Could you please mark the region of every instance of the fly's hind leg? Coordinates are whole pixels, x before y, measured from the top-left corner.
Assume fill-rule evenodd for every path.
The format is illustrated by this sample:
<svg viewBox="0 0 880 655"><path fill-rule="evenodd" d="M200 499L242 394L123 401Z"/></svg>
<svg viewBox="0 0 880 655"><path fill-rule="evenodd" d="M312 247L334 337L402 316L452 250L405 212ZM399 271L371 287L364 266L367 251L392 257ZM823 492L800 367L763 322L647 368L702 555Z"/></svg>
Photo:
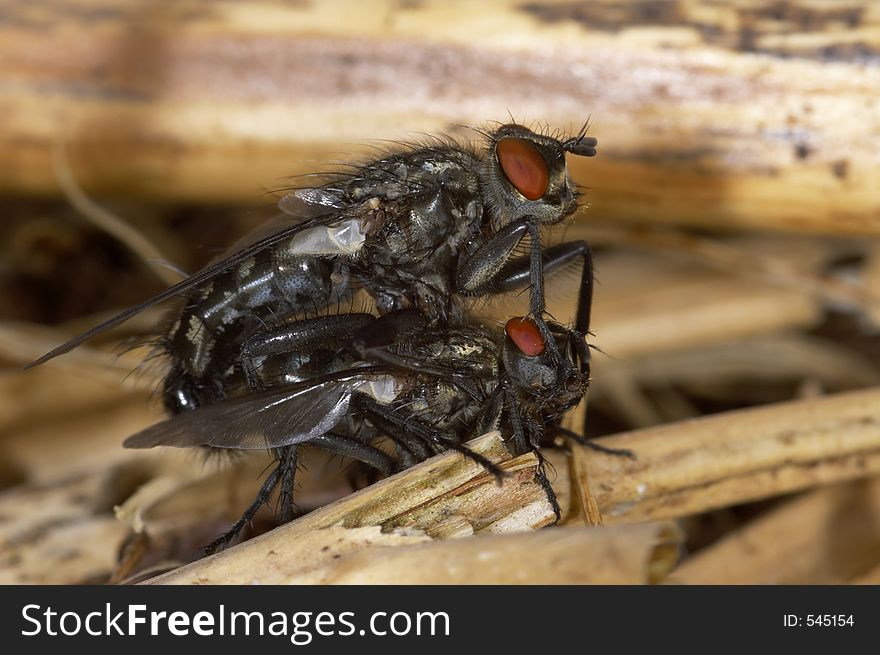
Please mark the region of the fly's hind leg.
<svg viewBox="0 0 880 655"><path fill-rule="evenodd" d="M352 401L377 428L397 442L419 443L425 450L424 456L419 458L419 462L433 454L438 454L451 449L470 459L494 475L500 481L508 474L493 462L454 439L444 436L432 427L409 417L403 417L392 409L365 395L357 394Z"/></svg>
<svg viewBox="0 0 880 655"><path fill-rule="evenodd" d="M560 434L585 447L609 455L627 457L631 459L637 459L636 455L632 450L626 449L616 449L603 446L571 430L560 425L556 425L552 428L556 433Z"/></svg>
<svg viewBox="0 0 880 655"><path fill-rule="evenodd" d="M236 539L247 524L251 522L261 507L268 504L274 489L278 487L278 509L276 517L276 524L281 525L294 519L296 514L295 506L293 502L295 479L298 463L298 446L286 446L275 450L276 465L261 487L256 498L229 530L206 547L205 552L209 555L228 546ZM331 453L360 461L378 470L385 475L391 474L396 467L392 459L379 449L353 438L333 433L329 433L311 440L306 443Z"/></svg>
<svg viewBox="0 0 880 655"><path fill-rule="evenodd" d="M265 480L258 493L256 498L229 530L205 547L205 554L210 555L226 547L238 538L244 527L250 523L261 507L269 502L271 495L282 476L282 469L277 465Z"/></svg>
<svg viewBox="0 0 880 655"><path fill-rule="evenodd" d="M276 516L276 524L281 525L291 521L295 516L295 506L293 502L294 485L298 462L298 451L296 446L287 446L277 450L278 462L277 469L280 470L278 505Z"/></svg>

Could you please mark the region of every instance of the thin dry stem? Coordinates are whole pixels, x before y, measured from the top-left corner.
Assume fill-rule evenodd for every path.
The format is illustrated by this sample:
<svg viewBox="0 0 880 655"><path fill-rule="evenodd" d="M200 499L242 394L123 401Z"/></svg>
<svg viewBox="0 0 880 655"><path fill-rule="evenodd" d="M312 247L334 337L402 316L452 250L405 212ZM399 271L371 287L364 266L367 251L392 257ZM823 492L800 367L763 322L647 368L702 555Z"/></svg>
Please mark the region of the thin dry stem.
<svg viewBox="0 0 880 655"><path fill-rule="evenodd" d="M817 490L791 501L726 536L722 540L692 557L676 570L670 581L688 584L841 584L865 574L873 567L880 565L880 477L869 480L861 480Z"/></svg>
<svg viewBox="0 0 880 655"><path fill-rule="evenodd" d="M765 498L840 480L864 477L880 471L880 390L874 389L721 414L603 438L597 442L613 448L629 448L637 454L637 461L599 454L581 447L574 447L575 470L579 472L579 484L589 483L605 522L614 523L661 519L690 515L720 507Z"/></svg>

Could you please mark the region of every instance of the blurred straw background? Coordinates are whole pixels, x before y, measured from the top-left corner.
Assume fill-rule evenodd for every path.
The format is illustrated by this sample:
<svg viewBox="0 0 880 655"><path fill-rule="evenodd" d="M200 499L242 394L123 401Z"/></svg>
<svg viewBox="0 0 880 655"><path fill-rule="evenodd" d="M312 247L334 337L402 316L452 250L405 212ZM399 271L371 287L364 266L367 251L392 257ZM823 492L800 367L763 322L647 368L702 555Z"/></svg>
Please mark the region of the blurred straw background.
<svg viewBox="0 0 880 655"><path fill-rule="evenodd" d="M129 582L219 582L880 583L880 75L880 6L860 1L754 0L449 1L189 0L55 0L50 3L6 2L0 17L0 583ZM124 437L161 417L152 391L158 371L138 368L143 351L117 356L119 341L155 329L163 312L150 311L103 339L26 374L19 366L113 311L140 301L179 275L159 260L191 272L271 213L276 190L298 183L290 177L333 168L393 143L440 132L468 138L470 127L511 118L576 131L588 117L601 155L571 165L588 207L552 238L586 238L597 253L594 378L589 395L589 433L609 446L633 448L639 459L625 461L582 449L549 451L564 512L564 526L545 528L553 514L533 480L534 457L510 458L494 434L474 445L513 473L503 488L454 453L370 486L353 471L314 454L300 477L302 518L206 560L198 549L226 528L255 494L266 459L257 456L224 468L187 453L125 451ZM550 282L556 318L567 320L573 273ZM521 298L491 304L492 313L510 317ZM252 534L266 532L269 512L254 524Z"/></svg>

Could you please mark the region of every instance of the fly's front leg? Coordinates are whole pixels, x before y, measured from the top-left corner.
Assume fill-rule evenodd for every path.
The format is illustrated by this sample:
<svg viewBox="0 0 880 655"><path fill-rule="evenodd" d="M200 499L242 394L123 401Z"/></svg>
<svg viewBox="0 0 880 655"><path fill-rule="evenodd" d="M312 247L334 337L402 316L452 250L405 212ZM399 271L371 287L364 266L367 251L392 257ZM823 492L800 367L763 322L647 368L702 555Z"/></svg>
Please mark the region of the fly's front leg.
<svg viewBox="0 0 880 655"><path fill-rule="evenodd" d="M497 232L475 251L466 257L462 257L459 261L456 282L456 287L459 292L468 295L478 295L486 293L496 293L497 283L505 266L511 261L516 248L529 231L529 223L527 219L512 223Z"/></svg>
<svg viewBox="0 0 880 655"><path fill-rule="evenodd" d="M571 430L560 425L556 425L552 428L556 433L566 437L579 444L595 451L614 456L620 456L629 458L634 460L638 458L635 453L628 449L616 449L603 446Z"/></svg>
<svg viewBox="0 0 880 655"><path fill-rule="evenodd" d="M457 279L457 289L462 293L469 295L477 295L485 293L496 293L505 289L504 272L511 262L517 261L513 256L514 251L525 236L529 235L531 243L529 262L529 280L531 284L530 303L530 312L543 336L550 359L556 362L560 360L559 350L544 319L544 298L543 269L539 231L536 222L530 218L526 218L512 223L496 233L466 259L460 261Z"/></svg>
<svg viewBox="0 0 880 655"><path fill-rule="evenodd" d="M590 358L585 339L589 333L593 292L593 272L592 253L587 243L581 240L557 244L541 252L541 269L543 274L550 275L575 261L582 260L581 276L576 311L575 328L572 332L572 340L581 361L581 372L588 374ZM535 266L535 254L531 251L529 257L520 257L510 261L500 273L495 285L496 293L507 292L525 288L532 279L532 271ZM536 323L542 326L535 315ZM544 280L540 280L542 290Z"/></svg>
<svg viewBox="0 0 880 655"><path fill-rule="evenodd" d="M591 310L593 291L593 266L591 249L584 240L560 243L545 249L541 254L541 267L544 273L550 275L574 261L582 260L581 278L579 287L575 325L576 330L585 335L589 333L591 317ZM530 282L531 269L534 265L534 255L530 252L529 256L516 258L508 262L500 272L494 284L493 291L497 293L513 291L525 288Z"/></svg>
<svg viewBox="0 0 880 655"><path fill-rule="evenodd" d="M542 335L550 362L558 363L562 361L556 341L544 319L545 309L544 274L544 268L538 227L535 223L529 222L528 227L530 238L530 279L531 283L530 302L530 314Z"/></svg>
<svg viewBox="0 0 880 655"><path fill-rule="evenodd" d="M538 226L533 220L525 219L509 225L498 232L467 258L460 262L457 278L457 287L460 292L469 295L478 295L482 293L500 293L522 289L531 285L530 302L530 313L543 336L551 358L560 361L558 347L544 319L545 307L544 274L549 274L578 259L583 261L575 321L575 329L585 336L589 333L593 287L593 273L592 254L586 241L566 242L542 251ZM530 251L528 257L513 257L516 248L527 234L530 238Z"/></svg>

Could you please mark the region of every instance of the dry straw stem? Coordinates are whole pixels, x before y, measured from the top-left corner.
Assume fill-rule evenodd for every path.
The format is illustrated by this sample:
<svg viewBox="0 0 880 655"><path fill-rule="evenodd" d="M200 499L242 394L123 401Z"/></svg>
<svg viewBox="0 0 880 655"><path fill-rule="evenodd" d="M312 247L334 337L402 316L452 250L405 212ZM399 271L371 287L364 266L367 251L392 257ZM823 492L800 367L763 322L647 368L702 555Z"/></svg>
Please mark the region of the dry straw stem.
<svg viewBox="0 0 880 655"><path fill-rule="evenodd" d="M634 526L617 526L611 529L575 527L550 528L534 533L493 535L447 541L438 541L415 535L383 534L378 527L350 528L327 528L304 535L294 543L286 542L283 551L270 551L269 561L285 560L279 569L272 568L269 579L251 577L252 581L287 584L640 584L663 580L677 560L680 537L673 524L665 523L647 523ZM330 549L315 557L328 544L332 544Z"/></svg>
<svg viewBox="0 0 880 655"><path fill-rule="evenodd" d="M260 537L152 580L156 583L356 583L375 582L406 583L525 582L641 582L657 580L667 572L676 559L678 536L668 525L639 527L626 531L551 530L537 535L510 535L489 539L484 536L441 544L437 539L527 531L549 524L554 516L542 488L533 481L537 460L531 455L511 459L496 432L469 442L472 448L500 464L511 474L501 487L479 466L457 454L446 453L316 511ZM559 484L567 485L567 478L560 472ZM437 566L425 567L425 561L439 562Z"/></svg>
<svg viewBox="0 0 880 655"><path fill-rule="evenodd" d="M100 475L80 475L54 484L15 489L0 495L0 513L4 518L0 523L0 584L68 584L105 579L112 566L118 546L124 537L128 527L115 519L105 506L107 478Z"/></svg>
<svg viewBox="0 0 880 655"><path fill-rule="evenodd" d="M618 226L611 228L581 222L565 232L568 239L582 238L594 245L611 245L650 255L647 261L665 259L668 267L674 260L685 266L697 264L695 271L725 273L769 287L787 288L808 293L815 298L844 308L875 312L880 304L880 295L875 285L869 284L875 247L869 242L847 239L830 239L805 236L753 235L723 238L699 236L685 231L658 228ZM859 279L828 275L827 266L837 258L857 255L865 256L869 263Z"/></svg>
<svg viewBox="0 0 880 655"><path fill-rule="evenodd" d="M788 383L813 385L819 389L838 391L880 385L880 370L863 357L832 342L797 334L785 334L759 335L746 339L687 349L646 354L625 359L597 356L592 360L595 379L590 388L589 401L591 407L600 406L606 412L610 411L634 427L644 427L696 417L700 412L678 390L727 403L732 397L749 402L764 402L766 391L760 386L765 383ZM661 402L650 402L642 390L651 387L655 395L661 394Z"/></svg>
<svg viewBox="0 0 880 655"><path fill-rule="evenodd" d="M258 190L284 176L314 171L320 161L352 159L352 143L372 138L400 138L507 118L510 107L521 120L539 119L575 131L589 114L603 151L595 161L573 161L577 179L602 192L593 194L594 217L706 226L877 234L880 230L880 156L869 134L877 134L880 117L874 104L880 76L876 62L860 54L877 46L880 8L866 1L841 6L792 0L781 13L775 0L677 2L658 12L625 0L591 3L489 1L477 3L437 0L409 3L386 0L355 4L191 1L186 4L112 0L88 0L89 12L80 10L86 0L58 0L50 12L37 3L14 3L0 29L0 53L6 83L16 90L2 95L0 153L3 187L20 192L58 189L50 164L52 143L67 142L71 170L86 189L199 200L253 200ZM41 52L33 53L33 26L40 29Z"/></svg>
<svg viewBox="0 0 880 655"><path fill-rule="evenodd" d="M30 482L49 483L83 472L99 472L125 461L167 459L174 453L155 451L146 453L123 449L120 444L124 437L142 429L159 419L161 415L142 393L125 395L120 394L86 404L77 409L55 414L50 410L38 420L23 420L0 429L0 452L6 460L23 474Z"/></svg>
<svg viewBox="0 0 880 655"><path fill-rule="evenodd" d="M735 275L707 271L705 267L684 262L632 255L618 255L597 262L598 277L593 325L596 336L591 341L612 358L627 358L647 353L690 348L784 330L812 327L822 318L822 308L814 296L803 290L762 285Z"/></svg>
<svg viewBox="0 0 880 655"><path fill-rule="evenodd" d="M730 534L685 562L674 573L669 582L689 584L841 584L868 574L873 567L880 566L880 477L845 483L814 491L785 503L780 507Z"/></svg>
<svg viewBox="0 0 880 655"><path fill-rule="evenodd" d="M880 585L880 564L869 571L851 581L853 584L876 585Z"/></svg>
<svg viewBox="0 0 880 655"><path fill-rule="evenodd" d="M760 499L839 480L864 477L880 472L880 390L874 389L733 412L616 435L598 440L605 446L631 449L639 456L637 460L601 455L580 447L573 449L574 467L580 485L588 481L606 523L636 522L685 516L720 507Z"/></svg>
<svg viewBox="0 0 880 655"><path fill-rule="evenodd" d="M180 275L163 264L166 259L161 251L141 233L126 221L93 201L79 186L66 159L63 141L53 145L53 165L58 182L65 196L78 212L98 228L106 232L123 243L150 268L159 279L170 285L180 281Z"/></svg>

